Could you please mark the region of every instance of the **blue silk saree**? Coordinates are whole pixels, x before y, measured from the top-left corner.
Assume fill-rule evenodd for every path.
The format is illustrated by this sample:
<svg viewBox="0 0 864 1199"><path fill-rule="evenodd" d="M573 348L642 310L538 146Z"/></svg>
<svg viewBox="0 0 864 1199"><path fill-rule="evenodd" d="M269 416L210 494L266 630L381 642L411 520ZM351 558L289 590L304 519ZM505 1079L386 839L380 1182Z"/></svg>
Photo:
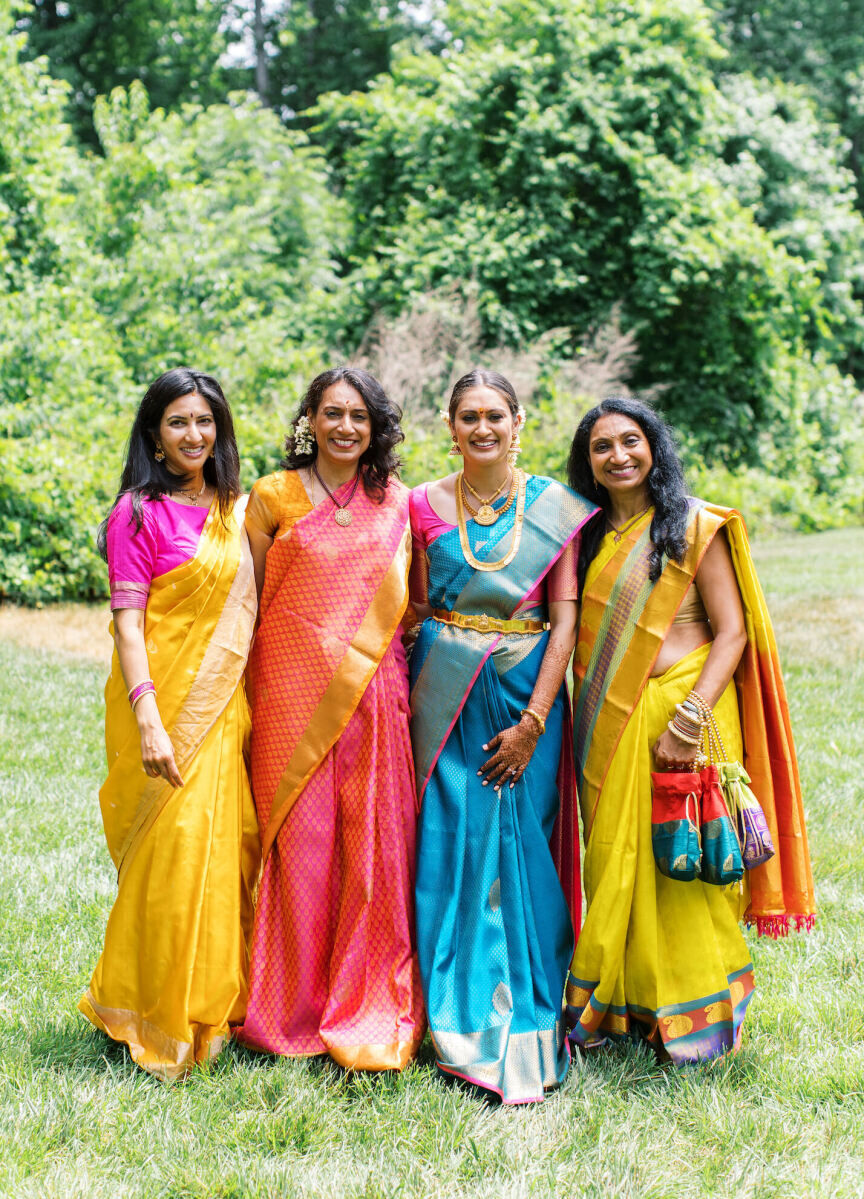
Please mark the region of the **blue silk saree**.
<svg viewBox="0 0 864 1199"><path fill-rule="evenodd" d="M569 707L565 687L559 692L529 766L515 788L483 786L477 770L490 755L482 748L496 733L519 722L521 709L528 705L550 634L481 632L429 619L424 621L412 657L412 740L422 805L419 825L416 902L419 961L430 1028L440 1069L499 1095L506 1104L536 1101L565 1078L569 1058L562 1017L564 984L579 918L580 894ZM480 572L465 563L457 529L450 529L427 547L429 601L433 608L500 619L547 619L545 609L523 604L593 512L593 506L553 480L529 476L521 543L511 565L494 572ZM515 531L512 508L489 529L467 522L472 553L481 560L496 561L506 553Z"/></svg>

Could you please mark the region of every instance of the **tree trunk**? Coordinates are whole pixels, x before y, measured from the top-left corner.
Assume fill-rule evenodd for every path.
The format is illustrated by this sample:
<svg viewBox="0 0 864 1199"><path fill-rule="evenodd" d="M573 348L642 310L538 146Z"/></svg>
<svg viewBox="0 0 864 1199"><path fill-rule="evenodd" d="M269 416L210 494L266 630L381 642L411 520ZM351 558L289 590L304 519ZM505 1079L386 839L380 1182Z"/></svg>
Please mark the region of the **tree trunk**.
<svg viewBox="0 0 864 1199"><path fill-rule="evenodd" d="M253 35L255 59L255 84L257 93L262 104L269 107L269 79L268 64L265 45L265 34L263 10L263 0L255 0L254 9Z"/></svg>

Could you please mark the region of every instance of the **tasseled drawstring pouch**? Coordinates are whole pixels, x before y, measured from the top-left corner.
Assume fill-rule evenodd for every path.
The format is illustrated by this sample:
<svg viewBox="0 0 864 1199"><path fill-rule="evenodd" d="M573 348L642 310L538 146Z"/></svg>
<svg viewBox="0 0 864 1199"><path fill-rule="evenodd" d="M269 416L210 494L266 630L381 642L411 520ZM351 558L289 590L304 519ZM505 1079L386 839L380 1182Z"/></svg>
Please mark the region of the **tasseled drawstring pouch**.
<svg viewBox="0 0 864 1199"><path fill-rule="evenodd" d="M680 881L690 881L699 876L702 851L698 824L701 787L701 775L691 772L652 772L652 847L658 870L667 877Z"/></svg>

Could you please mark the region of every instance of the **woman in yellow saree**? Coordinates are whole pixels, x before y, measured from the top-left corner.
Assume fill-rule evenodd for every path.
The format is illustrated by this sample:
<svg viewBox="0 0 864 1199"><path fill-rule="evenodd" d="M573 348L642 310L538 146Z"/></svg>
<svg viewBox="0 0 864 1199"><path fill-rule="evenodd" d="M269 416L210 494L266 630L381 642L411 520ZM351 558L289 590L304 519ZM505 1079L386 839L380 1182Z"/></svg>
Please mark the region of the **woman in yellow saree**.
<svg viewBox="0 0 864 1199"><path fill-rule="evenodd" d="M588 909L570 969L566 996L572 1044L589 1048L611 1037L640 1034L664 1057L680 1063L707 1059L736 1048L754 984L749 951L738 924L740 918L773 936L812 925L815 907L798 773L776 643L739 514L688 497L670 432L651 408L633 399L604 400L584 417L573 440L569 468L571 487L596 496L602 510L585 531L580 559L582 602L574 669L574 742L585 842L584 876ZM656 868L651 841L651 771L690 770L698 749L699 704L712 708L729 758L742 761L763 808L777 852L730 888L668 879Z"/></svg>
<svg viewBox="0 0 864 1199"><path fill-rule="evenodd" d="M108 848L118 873L118 893L108 921L103 951L79 1008L95 1026L126 1046L139 1066L167 1080L218 1054L231 1025L242 1020L246 1007L252 888L258 865L257 825L244 760L250 719L242 683L256 612L253 566L238 504L239 466L230 411L215 378L181 368L167 372L150 386L136 415L118 497L99 539L109 564L115 652L106 692L106 743L109 773L99 796Z"/></svg>

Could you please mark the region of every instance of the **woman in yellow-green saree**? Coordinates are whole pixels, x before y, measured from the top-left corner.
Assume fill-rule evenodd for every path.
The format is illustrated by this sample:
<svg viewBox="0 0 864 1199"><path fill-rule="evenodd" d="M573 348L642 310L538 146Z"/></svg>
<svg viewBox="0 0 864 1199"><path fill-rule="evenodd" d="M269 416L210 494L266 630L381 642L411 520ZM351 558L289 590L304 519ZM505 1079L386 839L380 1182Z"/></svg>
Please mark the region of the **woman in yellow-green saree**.
<svg viewBox="0 0 864 1199"><path fill-rule="evenodd" d="M583 1049L602 1044L609 1037L639 1036L675 1063L705 1060L736 1048L754 983L749 951L739 927L739 919L774 937L812 925L815 907L797 765L776 643L739 514L687 496L671 433L651 407L631 399L611 398L589 411L576 430L568 465L571 487L595 498L602 509L583 532L579 569L582 601L574 668L574 746L586 848L583 871L588 908L569 971L567 1001L571 1043ZM710 707L729 756L744 763L772 834L776 855L729 888L666 878L655 866L651 835L651 772L690 770L699 749L692 731Z"/></svg>
<svg viewBox="0 0 864 1199"><path fill-rule="evenodd" d="M218 1052L229 1030L245 1016L253 888L259 857L257 823L243 755L251 728L242 680L255 620L256 594L252 562L239 503L239 465L230 411L217 381L209 376L180 368L164 373L147 391L134 422L119 494L99 540L108 561L115 651L105 695L108 777L99 795L107 843L118 877L118 891L108 922L103 951L79 1008L95 1026L125 1045L139 1066L165 1079L174 1078Z"/></svg>

